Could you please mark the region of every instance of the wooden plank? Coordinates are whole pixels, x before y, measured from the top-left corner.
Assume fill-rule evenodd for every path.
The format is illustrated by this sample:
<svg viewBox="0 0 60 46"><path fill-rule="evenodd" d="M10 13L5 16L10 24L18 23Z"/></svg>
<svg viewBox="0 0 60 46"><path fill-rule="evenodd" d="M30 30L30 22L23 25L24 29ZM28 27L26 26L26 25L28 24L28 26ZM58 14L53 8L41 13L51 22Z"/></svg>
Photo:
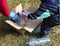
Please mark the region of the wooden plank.
<svg viewBox="0 0 60 46"><path fill-rule="evenodd" d="M31 33L39 24L40 26L43 20L33 20L32 22L27 24L24 28L26 30Z"/></svg>
<svg viewBox="0 0 60 46"><path fill-rule="evenodd" d="M18 30L24 29L29 32L31 33L37 26L41 24L42 20L33 20L32 22L28 23L27 24L27 25L23 27L24 26L18 25L15 23L9 20L4 21L11 26ZM21 32L26 32L24 31L18 31Z"/></svg>
<svg viewBox="0 0 60 46"><path fill-rule="evenodd" d="M22 27L13 22L9 20L4 21L11 26L17 29L18 30L22 29Z"/></svg>
<svg viewBox="0 0 60 46"><path fill-rule="evenodd" d="M25 34L26 30L22 29L22 26L18 25L15 23L9 20L4 21L10 26L15 29L17 29L15 30L22 34Z"/></svg>

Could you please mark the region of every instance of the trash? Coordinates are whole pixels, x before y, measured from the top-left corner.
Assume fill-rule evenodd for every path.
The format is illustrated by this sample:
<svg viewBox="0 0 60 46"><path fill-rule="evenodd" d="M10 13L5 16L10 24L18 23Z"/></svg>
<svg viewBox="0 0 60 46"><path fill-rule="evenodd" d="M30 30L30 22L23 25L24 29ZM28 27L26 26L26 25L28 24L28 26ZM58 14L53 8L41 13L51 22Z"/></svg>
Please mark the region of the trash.
<svg viewBox="0 0 60 46"><path fill-rule="evenodd" d="M45 37L46 38L43 38L33 39L26 42L26 45L29 46L38 46L50 43L50 39Z"/></svg>
<svg viewBox="0 0 60 46"><path fill-rule="evenodd" d="M15 11L17 13L19 12L20 15L20 23L21 25L19 25L11 21L11 20L7 20L5 21L8 25L10 25L12 28L17 29L18 32L20 32L22 34L24 33L24 30L26 32L27 31L29 32L32 33L35 28L37 27L38 25L41 25L41 24L43 20L34 20L32 21L32 20L29 20L29 22L27 24L24 22L24 17L22 18L23 15L22 15L22 12L24 12L25 11L25 13L28 13L29 14L29 13L32 13L35 12L38 8L36 8L28 4L27 4L23 8L21 3L19 5L15 7ZM21 29L24 29L22 32ZM22 25L24 25L22 26ZM26 14L27 15L27 14ZM26 25L25 25L26 24Z"/></svg>
<svg viewBox="0 0 60 46"><path fill-rule="evenodd" d="M49 10L47 10L47 11L43 13L38 17L37 18L37 19L41 19L46 18L50 16Z"/></svg>

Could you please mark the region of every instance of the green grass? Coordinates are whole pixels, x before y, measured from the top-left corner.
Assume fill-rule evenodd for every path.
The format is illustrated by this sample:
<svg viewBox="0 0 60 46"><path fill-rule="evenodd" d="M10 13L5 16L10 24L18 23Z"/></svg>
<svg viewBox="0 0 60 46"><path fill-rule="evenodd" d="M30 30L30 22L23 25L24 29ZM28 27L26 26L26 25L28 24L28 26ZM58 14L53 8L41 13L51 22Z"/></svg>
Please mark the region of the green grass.
<svg viewBox="0 0 60 46"><path fill-rule="evenodd" d="M35 38L37 37L33 35L28 33L24 34L20 34L14 30L10 28L7 27L10 27L6 25L4 21L9 18L7 17L3 17L5 16L0 15L0 46L26 46L25 43L27 40L34 38ZM49 36L51 40L50 44L44 45L45 46L60 46L60 26L55 26L57 27L53 27L51 30L51 32ZM39 5L40 0L8 0L8 5L9 3L10 10L12 10L20 3L24 4L23 5L23 6L27 3L31 3L33 6L38 7Z"/></svg>

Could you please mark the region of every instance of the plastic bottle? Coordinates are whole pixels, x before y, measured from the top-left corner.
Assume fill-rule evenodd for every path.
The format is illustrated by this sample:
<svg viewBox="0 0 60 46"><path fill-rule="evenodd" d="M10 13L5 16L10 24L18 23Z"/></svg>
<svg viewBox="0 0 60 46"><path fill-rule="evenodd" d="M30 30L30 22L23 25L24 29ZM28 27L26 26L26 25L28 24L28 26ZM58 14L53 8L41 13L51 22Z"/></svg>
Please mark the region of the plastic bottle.
<svg viewBox="0 0 60 46"><path fill-rule="evenodd" d="M38 46L46 44L50 42L50 39L48 38L39 38L37 39L33 39L29 41L26 42L26 45L29 46Z"/></svg>
<svg viewBox="0 0 60 46"><path fill-rule="evenodd" d="M18 11L17 13L15 13L18 17L16 21L16 25L17 23L19 26L20 22L20 15Z"/></svg>
<svg viewBox="0 0 60 46"><path fill-rule="evenodd" d="M16 21L18 25L23 25L25 23L24 20L24 16L21 16L23 15L18 12L16 12L16 15L20 16L19 17L17 21Z"/></svg>
<svg viewBox="0 0 60 46"><path fill-rule="evenodd" d="M48 9L47 11L43 13L38 17L37 18L37 19L41 19L46 18L50 16L50 13Z"/></svg>
<svg viewBox="0 0 60 46"><path fill-rule="evenodd" d="M20 14L22 13L16 12L16 15L19 16L18 21L17 19L16 23L21 26L27 25L26 24L24 20L26 17L27 16Z"/></svg>

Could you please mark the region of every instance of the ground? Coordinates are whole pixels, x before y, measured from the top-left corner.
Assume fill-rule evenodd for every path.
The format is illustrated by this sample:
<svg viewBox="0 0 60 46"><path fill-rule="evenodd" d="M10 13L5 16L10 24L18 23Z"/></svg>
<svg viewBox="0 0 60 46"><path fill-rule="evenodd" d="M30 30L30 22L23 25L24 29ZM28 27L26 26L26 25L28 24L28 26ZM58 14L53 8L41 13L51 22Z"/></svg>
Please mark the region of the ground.
<svg viewBox="0 0 60 46"><path fill-rule="evenodd" d="M14 30L10 28L7 28L10 26L7 27L4 21L9 18L7 17L3 17L5 16L0 15L0 46L26 46L25 43L27 40L34 38L35 38L37 37L33 35L28 33L28 32L25 34L21 34ZM52 28L49 36L51 40L50 44L44 45L45 46L60 46L60 25L56 26ZM24 4L23 5L23 7L26 3L30 3L34 6L38 7L39 5L40 0L8 0L8 5L9 3L10 10L12 10L20 3Z"/></svg>

